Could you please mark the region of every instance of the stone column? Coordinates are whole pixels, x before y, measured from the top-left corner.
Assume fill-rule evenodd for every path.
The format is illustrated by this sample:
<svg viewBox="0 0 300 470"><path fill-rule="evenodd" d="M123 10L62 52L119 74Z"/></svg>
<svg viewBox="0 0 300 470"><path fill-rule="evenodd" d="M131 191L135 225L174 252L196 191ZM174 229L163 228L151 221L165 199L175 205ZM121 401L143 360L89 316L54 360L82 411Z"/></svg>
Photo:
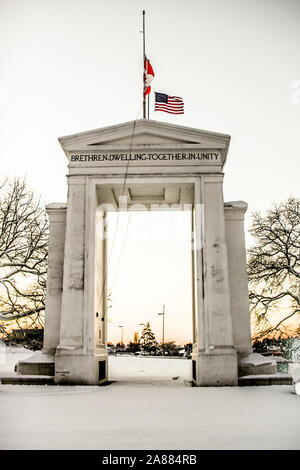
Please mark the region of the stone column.
<svg viewBox="0 0 300 470"><path fill-rule="evenodd" d="M86 177L68 176L68 197L67 210L64 265L62 308L60 334L60 342L57 348L55 364L55 379L56 383L90 383L86 376L90 371L91 367L85 359L84 340L84 294L85 280L84 276L85 256L85 225L86 203Z"/></svg>
<svg viewBox="0 0 300 470"><path fill-rule="evenodd" d="M104 383L107 379L107 355L102 351L95 351L94 337L95 319L99 317L99 312L94 310L95 228L95 192L88 177L76 176L68 176L68 196L65 243L64 266L62 305L60 336L60 342L56 350L55 363L55 383L60 384L97 384Z"/></svg>
<svg viewBox="0 0 300 470"><path fill-rule="evenodd" d="M85 178L68 177L68 197L67 214L66 235L64 259L64 268L61 325L60 340L60 346L69 346L79 350L83 345L83 339L82 322L84 303L84 268L85 246Z"/></svg>
<svg viewBox="0 0 300 470"><path fill-rule="evenodd" d="M48 354L54 354L57 346L59 344L60 332L61 308L63 277L64 248L65 240L66 212L66 204L55 203L46 206L46 210L49 217L49 245L48 260L47 283L45 318L44 336L43 353Z"/></svg>
<svg viewBox="0 0 300 470"><path fill-rule="evenodd" d="M247 209L247 204L242 201L231 202L225 203L226 237L228 253L229 273L230 288L231 308L233 327L233 341L238 353L239 357L247 355L252 352L250 322L249 306L248 283L246 261L246 254L244 230L244 215Z"/></svg>
<svg viewBox="0 0 300 470"><path fill-rule="evenodd" d="M202 217L202 282L198 281L198 288L202 289L202 309L198 304L199 326L199 346L196 371L197 375L196 381L199 386L237 385L237 355L233 343L232 323L231 314L227 251L225 233L224 206L223 197L223 175L205 175L202 179L201 187ZM198 291L198 300L201 296Z"/></svg>

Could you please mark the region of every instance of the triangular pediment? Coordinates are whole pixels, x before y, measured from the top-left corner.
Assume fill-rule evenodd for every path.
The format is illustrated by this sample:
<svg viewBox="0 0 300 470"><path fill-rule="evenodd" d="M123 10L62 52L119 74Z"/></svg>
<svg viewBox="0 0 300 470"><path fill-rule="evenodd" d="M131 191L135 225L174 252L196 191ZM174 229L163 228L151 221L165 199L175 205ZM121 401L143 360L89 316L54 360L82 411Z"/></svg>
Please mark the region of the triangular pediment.
<svg viewBox="0 0 300 470"><path fill-rule="evenodd" d="M143 144L147 145L156 144L172 144L170 143L181 144L183 143L188 144L196 144L200 143L195 141L193 142L189 141L178 138L165 135L161 135L149 132L144 131L140 132L138 130L135 132L118 138L114 137L93 143L88 145L95 146L109 145L113 144L115 145L132 144Z"/></svg>
<svg viewBox="0 0 300 470"><path fill-rule="evenodd" d="M59 141L65 152L75 151L94 150L122 149L147 147L152 148L209 148L222 149L223 153L226 155L230 139L228 135L205 131L188 127L155 121L140 119L142 120L132 121L89 131L75 134L59 138Z"/></svg>

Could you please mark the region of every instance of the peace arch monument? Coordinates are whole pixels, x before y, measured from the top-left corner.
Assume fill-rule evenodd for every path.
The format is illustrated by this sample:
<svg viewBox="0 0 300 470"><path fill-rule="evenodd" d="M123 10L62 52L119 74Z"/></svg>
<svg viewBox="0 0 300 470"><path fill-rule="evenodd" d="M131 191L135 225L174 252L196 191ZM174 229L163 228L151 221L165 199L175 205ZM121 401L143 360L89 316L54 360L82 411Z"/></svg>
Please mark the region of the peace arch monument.
<svg viewBox="0 0 300 470"><path fill-rule="evenodd" d="M149 120L138 120L60 138L59 141L69 162L67 179L68 187L67 204L53 203L46 206L50 224L49 258L43 351L39 360L40 370L52 371L56 384L103 384L108 381L107 331L107 304L106 281L108 269L104 217L108 210L149 210L153 205L164 211L175 207L179 210L190 210L193 238L191 245L192 266L193 326L192 381L197 386L237 385L241 360L252 352L251 343L244 231L244 215L248 204L240 201L223 203L223 172L231 136ZM21 363L17 368L22 373Z"/></svg>

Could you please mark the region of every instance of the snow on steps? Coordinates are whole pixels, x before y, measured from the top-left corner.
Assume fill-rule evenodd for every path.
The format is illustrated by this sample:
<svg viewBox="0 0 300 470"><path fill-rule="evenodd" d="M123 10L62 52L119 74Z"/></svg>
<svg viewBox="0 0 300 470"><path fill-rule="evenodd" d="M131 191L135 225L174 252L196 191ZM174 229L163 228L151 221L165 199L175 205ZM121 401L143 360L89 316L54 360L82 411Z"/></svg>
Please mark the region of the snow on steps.
<svg viewBox="0 0 300 470"><path fill-rule="evenodd" d="M44 375L25 375L12 374L1 377L0 378L0 383L4 385L8 385L6 384L13 385L54 385L55 383L54 376Z"/></svg>
<svg viewBox="0 0 300 470"><path fill-rule="evenodd" d="M256 386L279 385L292 385L292 379L291 375L287 374L277 373L278 374L252 375L240 377L239 376L238 383L239 386ZM22 385L54 385L55 381L53 376L41 375L25 375L11 374L4 377L0 377L1 384ZM144 383L141 380L140 383ZM166 380L165 383L169 383Z"/></svg>
<svg viewBox="0 0 300 470"><path fill-rule="evenodd" d="M265 375L273 375L277 373L277 365L276 361L272 358L263 356L263 355L256 353L252 353L239 359L239 376Z"/></svg>
<svg viewBox="0 0 300 470"><path fill-rule="evenodd" d="M293 381L291 374L277 373L275 374L260 374L250 375L239 377L238 382L238 386L256 386L279 385L291 385Z"/></svg>
<svg viewBox="0 0 300 470"><path fill-rule="evenodd" d="M29 376L33 375L44 376L54 376L55 366L55 362L54 355L46 354L41 351L36 351L34 354L27 358L19 361L16 366L16 370L19 374Z"/></svg>

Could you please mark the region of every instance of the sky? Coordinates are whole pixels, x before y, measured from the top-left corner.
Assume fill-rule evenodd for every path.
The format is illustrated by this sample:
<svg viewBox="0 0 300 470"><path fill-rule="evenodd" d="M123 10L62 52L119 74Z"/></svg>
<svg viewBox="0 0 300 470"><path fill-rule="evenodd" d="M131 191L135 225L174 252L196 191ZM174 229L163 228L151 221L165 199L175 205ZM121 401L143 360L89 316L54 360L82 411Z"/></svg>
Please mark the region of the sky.
<svg viewBox="0 0 300 470"><path fill-rule="evenodd" d="M186 106L184 116L174 116L153 111L153 95L149 118L232 135L225 171L224 200L245 200L250 206L245 220L248 229L252 210L266 210L274 201L278 202L292 195L299 197L300 99L300 67L299 54L300 32L300 2L296 0L166 0L162 1L82 0L0 0L0 114L1 176L26 175L28 182L41 197L42 203L66 201L67 193L66 177L67 161L57 137L141 118L142 60L142 10L146 10L146 51L154 70L153 90L182 97ZM132 275L120 264L113 297L117 306L122 287ZM177 270L188 274L189 266L182 259L186 246L178 244ZM153 316L164 300L156 287L149 302ZM180 314L176 314L179 325L183 318L190 318L188 296ZM153 275L157 272L155 264L146 259L144 263ZM119 322L121 310L112 306L112 316ZM179 304L183 290L173 289L173 294ZM122 310L131 311L131 298L127 298ZM124 251L124 265L131 242L129 230L127 247ZM165 299L166 309L172 310L170 299Z"/></svg>
<svg viewBox="0 0 300 470"><path fill-rule="evenodd" d="M148 212L141 211L120 214L119 221L117 212L109 213L108 225L109 233L108 238L109 242L108 255L110 269L108 269L108 291L111 292L108 319L108 338L115 343L121 340L121 330L119 326L123 326L124 342L133 341L133 335L136 331L140 337L145 324L149 322L158 342L162 342L162 316L157 314L162 312L165 304L165 342L174 340L179 344L183 345L192 341L192 288L191 243L191 211L172 212L174 211ZM118 222L118 233L123 234L114 239L114 234Z"/></svg>

